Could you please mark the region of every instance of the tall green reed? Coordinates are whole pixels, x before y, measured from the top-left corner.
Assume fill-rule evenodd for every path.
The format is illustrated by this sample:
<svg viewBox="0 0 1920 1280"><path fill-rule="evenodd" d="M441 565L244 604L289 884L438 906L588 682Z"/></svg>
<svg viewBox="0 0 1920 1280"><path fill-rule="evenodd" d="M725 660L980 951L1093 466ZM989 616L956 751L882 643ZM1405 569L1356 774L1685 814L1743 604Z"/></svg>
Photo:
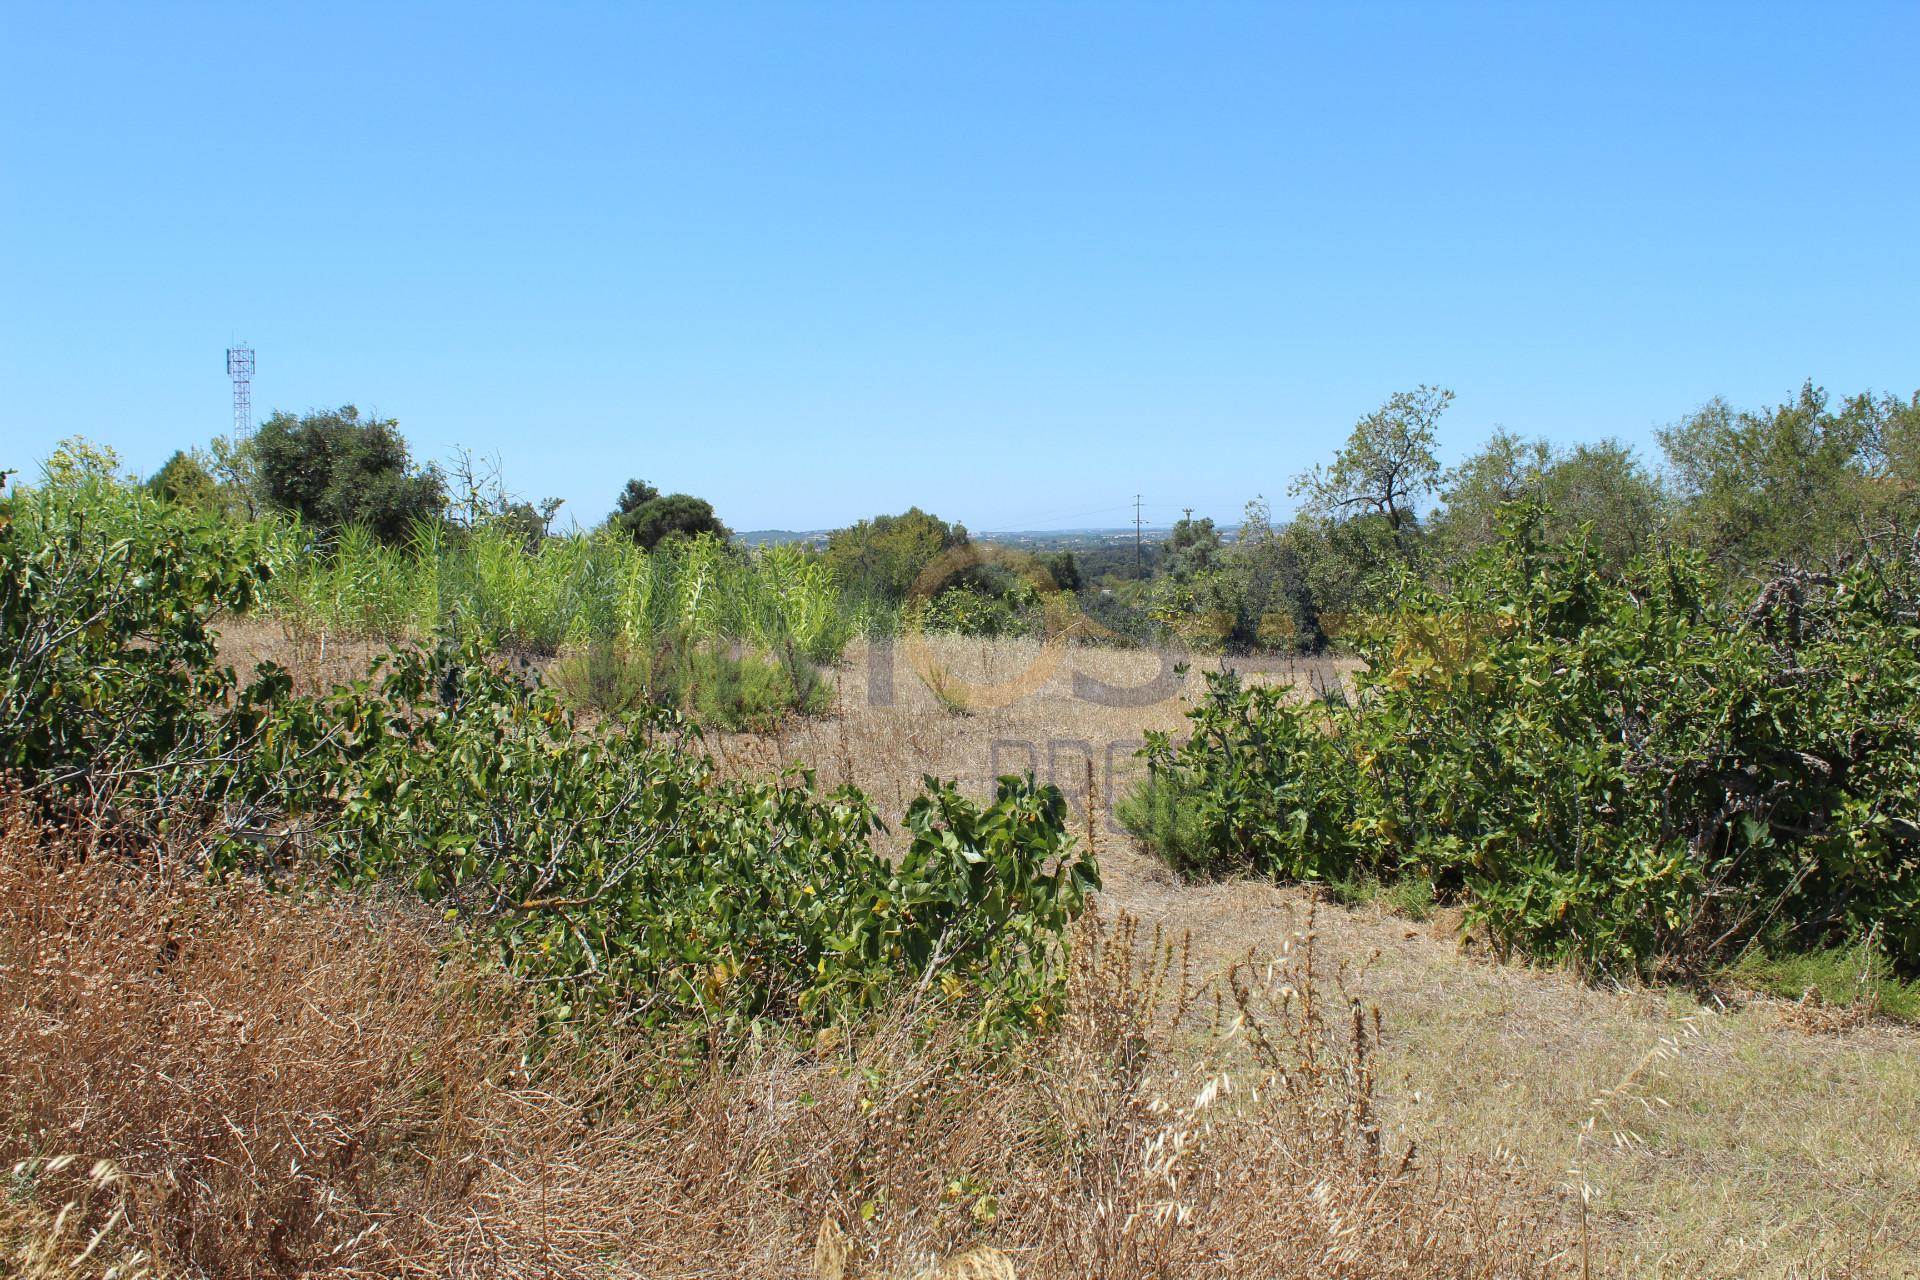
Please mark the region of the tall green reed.
<svg viewBox="0 0 1920 1280"><path fill-rule="evenodd" d="M530 545L520 532L494 525L465 530L434 522L416 528L406 547L385 546L360 529L344 530L326 546L304 538L297 526L285 525L288 564L275 583L275 608L343 631L389 642L445 635L528 653L551 654L611 639L648 653L667 640L735 643L790 658L832 662L859 628L830 569L794 548L740 549L709 537L667 543L650 552L605 532L549 538Z"/></svg>

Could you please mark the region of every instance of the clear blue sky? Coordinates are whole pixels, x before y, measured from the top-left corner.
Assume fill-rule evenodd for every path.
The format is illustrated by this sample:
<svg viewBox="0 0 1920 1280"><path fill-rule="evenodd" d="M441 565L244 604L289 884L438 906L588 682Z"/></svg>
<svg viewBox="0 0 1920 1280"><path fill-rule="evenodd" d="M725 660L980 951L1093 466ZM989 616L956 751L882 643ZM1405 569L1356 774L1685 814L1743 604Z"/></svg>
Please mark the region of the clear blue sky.
<svg viewBox="0 0 1920 1280"><path fill-rule="evenodd" d="M1161 522L1186 504L1223 518L1329 452L1361 414L1397 388L1437 381L1459 393L1444 434L1453 457L1498 425L1568 441L1613 434L1636 443L1716 393L1748 406L1783 400L1808 376L1837 391L1920 387L1920 4L1559 5L687 4L74 5L0 0L0 465L31 463L72 432L114 444L140 470L225 429L230 407L222 350L236 337L259 348L255 412L354 403L396 417L423 459L466 445L502 455L514 488L596 521L628 475L708 497L733 527L824 527L914 503L982 529L1126 523L1136 490Z"/></svg>

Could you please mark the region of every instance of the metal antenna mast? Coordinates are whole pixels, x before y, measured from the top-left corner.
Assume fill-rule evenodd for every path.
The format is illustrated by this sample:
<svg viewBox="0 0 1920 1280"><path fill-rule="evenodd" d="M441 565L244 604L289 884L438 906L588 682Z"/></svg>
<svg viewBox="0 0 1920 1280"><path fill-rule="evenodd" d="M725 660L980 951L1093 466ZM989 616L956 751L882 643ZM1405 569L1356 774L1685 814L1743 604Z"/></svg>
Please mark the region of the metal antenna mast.
<svg viewBox="0 0 1920 1280"><path fill-rule="evenodd" d="M228 373L233 383L233 433L236 443L250 437L253 425L250 394L250 383L255 367L255 353L252 347L244 342L237 346L228 348L226 353Z"/></svg>
<svg viewBox="0 0 1920 1280"><path fill-rule="evenodd" d="M1138 576L1141 566L1142 553L1141 514L1141 495L1137 493L1134 500L1135 510L1136 540L1136 576Z"/></svg>

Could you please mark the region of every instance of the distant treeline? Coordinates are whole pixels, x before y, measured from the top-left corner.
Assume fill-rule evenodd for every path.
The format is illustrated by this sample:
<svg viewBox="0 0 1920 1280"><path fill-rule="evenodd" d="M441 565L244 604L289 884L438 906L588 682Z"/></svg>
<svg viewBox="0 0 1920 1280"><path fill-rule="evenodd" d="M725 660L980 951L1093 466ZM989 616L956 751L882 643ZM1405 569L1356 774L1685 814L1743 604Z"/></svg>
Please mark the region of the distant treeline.
<svg viewBox="0 0 1920 1280"><path fill-rule="evenodd" d="M1649 461L1615 439L1565 447L1501 430L1455 468L1437 461L1437 426L1453 394L1427 385L1397 395L1357 421L1341 450L1288 485L1297 513L1277 522L1265 497L1250 499L1238 530L1222 530L1211 519L1181 520L1164 540L1029 552L982 548L963 526L913 507L835 530L819 543L783 547L827 574L848 634L886 632L904 625L993 634L1036 633L1070 616L1080 637L1126 643L1180 642L1201 649L1314 651L1351 635L1355 620L1393 609L1412 584L1440 586L1475 553L1497 541L1504 509L1523 500L1543 508L1547 539L1580 538L1609 573L1656 545L1696 547L1726 583L1752 580L1774 566L1832 566L1880 530L1913 520L1920 490L1920 394L1832 396L1809 382L1788 402L1748 411L1715 400L1659 433L1661 458ZM319 556L383 546L414 557L484 531L539 558L562 502L519 498L506 485L499 462L463 454L446 464L415 464L395 420L364 416L351 405L328 412L271 415L251 439L177 452L144 485L153 495L242 520L295 520ZM709 501L633 479L589 537L647 550L731 537ZM74 440L45 463L48 483L90 472L119 475L112 452ZM550 646L565 640L565 627L550 618L539 628ZM734 557L766 554L736 546Z"/></svg>

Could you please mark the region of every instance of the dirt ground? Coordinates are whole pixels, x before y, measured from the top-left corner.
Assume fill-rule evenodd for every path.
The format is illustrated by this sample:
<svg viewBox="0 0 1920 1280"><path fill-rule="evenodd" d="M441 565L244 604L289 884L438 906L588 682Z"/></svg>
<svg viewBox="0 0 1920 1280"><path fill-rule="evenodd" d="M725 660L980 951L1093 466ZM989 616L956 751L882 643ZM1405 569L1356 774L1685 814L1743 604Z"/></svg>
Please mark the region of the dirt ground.
<svg viewBox="0 0 1920 1280"><path fill-rule="evenodd" d="M929 773L986 796L996 773L1031 771L1063 788L1083 824L1091 777L1095 843L1105 881L1100 910L1132 913L1172 938L1187 935L1201 964L1270 952L1309 929L1352 998L1379 1009L1385 1027L1389 1115L1398 1132L1435 1159L1471 1154L1505 1159L1576 1220L1584 1186L1591 1228L1626 1274L1727 1276L1920 1275L1920 1033L1895 1024L1850 1022L1791 1005L1676 990L1592 986L1565 972L1498 962L1459 936L1457 914L1412 921L1381 907L1345 908L1301 888L1246 882L1182 885L1120 831L1110 807L1140 775L1142 732L1183 728L1183 697L1196 695L1213 660L1196 659L1183 675L1169 655L1088 647L1048 651L1036 642L950 639L918 648L852 649L838 671L835 711L767 735L712 735L708 746L729 771L758 771L806 763L827 783L855 782L893 822ZM231 659L292 658L303 679L339 678L367 660L368 646L306 642L296 655L272 628L251 623L228 634ZM1352 663L1300 660L1257 675L1319 695L1351 679Z"/></svg>

